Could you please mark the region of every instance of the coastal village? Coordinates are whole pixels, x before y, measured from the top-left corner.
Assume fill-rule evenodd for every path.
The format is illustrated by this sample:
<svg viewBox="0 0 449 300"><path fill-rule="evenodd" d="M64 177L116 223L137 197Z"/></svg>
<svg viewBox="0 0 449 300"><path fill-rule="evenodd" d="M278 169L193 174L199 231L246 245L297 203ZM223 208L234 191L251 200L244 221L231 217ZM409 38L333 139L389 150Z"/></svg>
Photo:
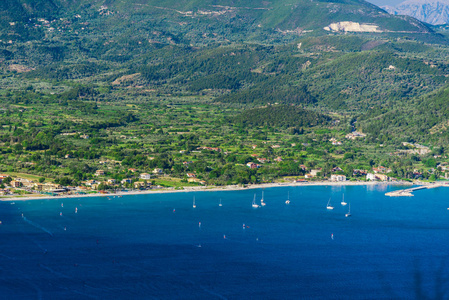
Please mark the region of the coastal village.
<svg viewBox="0 0 449 300"><path fill-rule="evenodd" d="M119 166L123 169L122 162L108 159L98 161L98 167L88 180L79 181L77 185L73 185L62 180L53 180L26 174L0 174L0 196L11 198L15 197L75 195L98 194L104 194L133 191L141 191L181 190L194 187L210 189L216 186L203 179L203 174L199 174L194 170L189 171L189 167L195 163L193 160L183 160L182 165L186 171L183 178L173 176L171 170L160 168L126 168L124 178L118 179L110 169L114 166ZM322 183L331 182L335 183L356 182L402 182L396 178L391 168L380 165L374 166L370 169L352 169L349 175L345 166L334 166L330 169L326 170L319 166L312 164L299 164L302 175L298 176L285 176L273 181L259 182L253 185L273 183ZM252 160L244 164L237 164L255 171L268 165L285 163L283 156L274 154L274 157L264 157L258 152L250 155ZM412 155L428 155L431 151L428 147L403 141L402 148L391 154L391 156ZM440 178L449 179L449 163L441 162L434 168L429 168L424 171L428 174L439 173ZM190 152L195 154L203 152L227 155L230 154L219 147L200 146ZM344 137L348 140L367 137L361 132L354 131ZM413 180L418 181L423 180L423 169L413 169ZM339 146L344 143L336 138L330 138L329 142L334 146ZM160 184L160 180L175 181L180 184L176 186ZM264 146L273 149L282 149L283 145L275 144ZM259 150L259 146L254 144L249 147L253 152ZM74 156L70 153L65 155L64 159L70 160ZM185 155L187 150L180 150L179 155ZM89 139L89 135L80 135L80 138ZM307 147L310 145L303 142L302 146ZM238 186L246 187L244 183ZM295 142L290 146L295 147ZM147 159L153 160L154 156ZM439 158L436 154L434 158Z"/></svg>
<svg viewBox="0 0 449 300"><path fill-rule="evenodd" d="M151 191L172 190L173 188L154 184L154 179L167 176L161 168L155 168L149 172L140 172L132 167L127 170L134 175L119 181L113 178L107 178L105 170L96 170L95 175L96 179L92 179L84 181L78 186L65 185L58 183L37 181L19 176L12 176L8 174L0 174L0 196L9 197L52 196L98 194L108 194L120 192L137 191ZM331 176L323 177L322 174L323 168L308 169L305 165L301 165L306 175L292 178L287 178L279 182L294 183L322 183L331 182L335 183L356 182L398 182L396 178L389 176L392 170L383 166L374 167L370 170L353 169L352 177L348 178L340 167L333 167ZM207 186L206 181L197 178L196 173L186 173L187 183L191 184L194 183L199 187L208 188L212 188L215 186ZM414 175L417 180L422 179L422 173L415 169ZM250 168L259 168L261 165L250 162L246 165ZM440 169L449 172L449 165L446 164L437 166ZM265 159L258 160L264 162L270 161Z"/></svg>
<svg viewBox="0 0 449 300"><path fill-rule="evenodd" d="M426 180L433 174L437 174L436 179L449 177L449 164L440 156L427 146L409 142L403 142L391 152L387 156L401 158L413 157L432 157L436 162L431 168L421 164L420 168L408 168L407 176L398 176L393 163L385 165L382 160L352 164L348 164L353 158L356 145L367 138L366 134L359 131L353 131L349 133L336 135L326 134L320 137L284 140L280 138L257 141L252 140L240 144L238 148L221 143L203 144L198 141L194 147L177 146L162 159L163 155L153 152L143 155L138 155L139 162L132 157L105 155L86 159L86 154L82 155L74 151L60 152L54 162L56 170L61 170L58 176L49 176L45 178L32 172L28 173L26 169L37 169L42 157L38 152L21 164L20 169L4 168L0 174L0 197L10 197L103 194L132 191L185 190L191 188L211 189L217 187L236 185L242 187L253 185L276 183L321 183L331 182L335 183L356 182L401 182L405 177L410 182L414 180ZM62 138L73 138L83 142L95 142L88 132L60 132ZM68 165L79 165L80 158L86 161L85 167L87 171L79 172L72 178L66 170ZM244 175L232 180L214 180L221 175L229 176L224 174L224 169L230 169ZM324 153L321 149L326 149L327 153L331 153L336 160L332 161L321 159ZM134 140L137 136L127 136L121 135L120 138ZM384 148L383 144L379 144L377 148ZM318 147L322 151L315 155ZM282 169L283 175L276 175Z"/></svg>

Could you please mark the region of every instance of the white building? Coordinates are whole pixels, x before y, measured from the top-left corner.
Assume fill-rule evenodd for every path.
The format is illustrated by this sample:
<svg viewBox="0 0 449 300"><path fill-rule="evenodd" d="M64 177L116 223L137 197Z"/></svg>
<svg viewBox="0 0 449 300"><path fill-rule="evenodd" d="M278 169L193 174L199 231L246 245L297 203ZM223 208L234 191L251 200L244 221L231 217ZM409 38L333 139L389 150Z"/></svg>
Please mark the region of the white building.
<svg viewBox="0 0 449 300"><path fill-rule="evenodd" d="M331 181L335 181L339 182L342 181L346 181L346 177L347 176L343 175L332 174L330 178Z"/></svg>
<svg viewBox="0 0 449 300"><path fill-rule="evenodd" d="M142 173L140 176L140 178L146 180L151 179L151 175L147 173Z"/></svg>
<svg viewBox="0 0 449 300"><path fill-rule="evenodd" d="M375 181L376 181L376 177L375 174L371 173L368 173L366 176L366 180Z"/></svg>
<svg viewBox="0 0 449 300"><path fill-rule="evenodd" d="M311 175L313 176L317 176L322 172L322 168L317 168L319 169L312 169L310 172Z"/></svg>
<svg viewBox="0 0 449 300"><path fill-rule="evenodd" d="M89 180L85 182L85 185L88 186L92 186L99 183L98 181L94 180Z"/></svg>
<svg viewBox="0 0 449 300"><path fill-rule="evenodd" d="M95 176L101 176L105 175L105 174L104 170L98 170L95 172Z"/></svg>
<svg viewBox="0 0 449 300"><path fill-rule="evenodd" d="M133 181L129 178L125 178L127 179L122 179L121 182L123 184L130 183Z"/></svg>

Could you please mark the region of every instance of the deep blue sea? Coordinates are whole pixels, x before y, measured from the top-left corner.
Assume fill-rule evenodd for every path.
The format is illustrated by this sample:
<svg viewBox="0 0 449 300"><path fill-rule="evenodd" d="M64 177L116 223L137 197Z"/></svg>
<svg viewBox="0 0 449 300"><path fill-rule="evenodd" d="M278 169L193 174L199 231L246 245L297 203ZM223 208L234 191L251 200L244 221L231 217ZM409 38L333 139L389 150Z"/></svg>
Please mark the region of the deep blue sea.
<svg viewBox="0 0 449 300"><path fill-rule="evenodd" d="M414 197L389 198L383 194L388 191L405 187L379 186L334 187L316 186L270 188L264 190L265 207L254 209L251 205L255 193L259 203L263 190L252 190L225 192L206 192L87 198L0 202L0 299L362 299L396 299L449 298L449 188L441 188L416 191ZM351 208L352 217L346 218L348 207L340 205L343 195ZM325 208L329 198L335 209L331 211ZM284 204L289 193L290 205ZM196 208L191 207L194 196Z"/></svg>

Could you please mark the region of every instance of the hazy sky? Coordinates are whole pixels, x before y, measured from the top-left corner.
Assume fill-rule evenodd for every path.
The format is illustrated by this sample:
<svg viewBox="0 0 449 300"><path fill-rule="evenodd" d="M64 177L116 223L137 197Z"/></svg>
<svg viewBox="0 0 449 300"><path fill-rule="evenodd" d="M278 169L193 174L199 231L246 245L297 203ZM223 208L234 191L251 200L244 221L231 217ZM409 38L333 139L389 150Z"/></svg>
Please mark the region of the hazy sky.
<svg viewBox="0 0 449 300"><path fill-rule="evenodd" d="M400 3L406 1L404 0L365 0L367 1L374 4L379 6L386 5L394 6Z"/></svg>

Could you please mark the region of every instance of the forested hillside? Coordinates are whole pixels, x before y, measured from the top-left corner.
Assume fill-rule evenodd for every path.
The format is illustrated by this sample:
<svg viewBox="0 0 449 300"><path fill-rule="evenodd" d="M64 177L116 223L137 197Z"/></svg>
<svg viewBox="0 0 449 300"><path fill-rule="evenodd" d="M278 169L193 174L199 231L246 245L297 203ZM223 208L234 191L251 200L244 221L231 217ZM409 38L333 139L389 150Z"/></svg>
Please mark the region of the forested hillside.
<svg viewBox="0 0 449 300"><path fill-rule="evenodd" d="M76 184L92 178L97 170L107 169L105 178L137 178L128 169L146 172L158 167L175 180L168 183L160 179L160 184L187 184L186 174L194 172L197 178L213 184L243 183L269 181L284 176L303 176L306 168L322 167L325 177L338 165L347 176L354 176L353 169L369 169L378 164L389 166L396 177L412 179L413 171L428 168L433 155L445 163L444 148L448 138L449 114L447 106L449 66L447 60L449 48L445 34L410 17L392 16L364 1L317 1L293 0L211 1L207 0L175 1L118 1L6 0L0 2L0 172L27 173ZM426 144L430 150L421 156L404 148L403 142ZM256 169L247 168L247 162L265 162ZM365 133L353 139L345 137L355 130Z"/></svg>
<svg viewBox="0 0 449 300"><path fill-rule="evenodd" d="M243 126L265 126L287 128L299 126L302 127L313 127L319 125L326 125L332 119L322 114L311 111L308 111L294 106L280 105L278 106L270 106L262 108L252 109L246 111L237 117L235 118L235 122L239 123ZM295 130L302 131L296 128L294 129Z"/></svg>

